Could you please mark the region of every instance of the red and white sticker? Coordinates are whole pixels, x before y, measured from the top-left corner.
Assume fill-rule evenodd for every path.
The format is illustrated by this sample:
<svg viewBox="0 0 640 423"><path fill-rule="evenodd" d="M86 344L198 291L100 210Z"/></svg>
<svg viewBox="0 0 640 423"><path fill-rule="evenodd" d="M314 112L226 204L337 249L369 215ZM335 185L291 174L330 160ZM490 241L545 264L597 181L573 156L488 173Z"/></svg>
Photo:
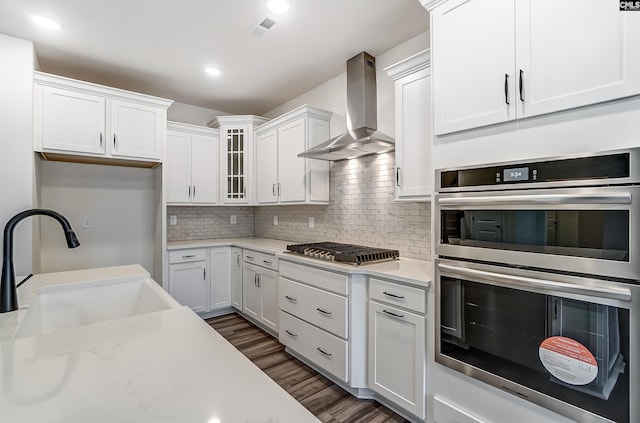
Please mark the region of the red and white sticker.
<svg viewBox="0 0 640 423"><path fill-rule="evenodd" d="M598 371L597 362L592 353L582 344L570 338L559 336L555 336L546 339L542 342L539 348L539 357L543 365L553 376L566 383L573 385L585 385L591 382L596 378Z"/></svg>

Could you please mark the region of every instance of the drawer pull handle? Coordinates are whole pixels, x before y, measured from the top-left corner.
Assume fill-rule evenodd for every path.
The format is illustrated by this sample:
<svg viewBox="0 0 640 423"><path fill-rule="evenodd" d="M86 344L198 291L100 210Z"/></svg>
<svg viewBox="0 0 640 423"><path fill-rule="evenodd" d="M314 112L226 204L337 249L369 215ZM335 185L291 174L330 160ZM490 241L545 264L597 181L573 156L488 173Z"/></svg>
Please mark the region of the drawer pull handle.
<svg viewBox="0 0 640 423"><path fill-rule="evenodd" d="M394 313L387 310L383 310L383 313L390 315L397 318L404 318L404 315Z"/></svg>
<svg viewBox="0 0 640 423"><path fill-rule="evenodd" d="M293 302L297 302L297 299L289 296L287 295L285 295L285 298L290 301Z"/></svg>
<svg viewBox="0 0 640 423"><path fill-rule="evenodd" d="M316 308L316 310L324 315L332 315L332 312L324 310L320 308Z"/></svg>
<svg viewBox="0 0 640 423"><path fill-rule="evenodd" d="M273 264L273 262L271 261L263 260L263 263L269 265Z"/></svg>
<svg viewBox="0 0 640 423"><path fill-rule="evenodd" d="M190 254L192 255L183 255L182 258L185 259L190 258L194 258L197 256L194 254Z"/></svg>
<svg viewBox="0 0 640 423"><path fill-rule="evenodd" d="M253 260L255 258L252 256L245 256L245 258L249 260Z"/></svg>
<svg viewBox="0 0 640 423"><path fill-rule="evenodd" d="M384 291L383 294L390 297L397 299L403 299L406 297L399 295L398 295Z"/></svg>
<svg viewBox="0 0 640 423"><path fill-rule="evenodd" d="M285 330L286 333L290 336L294 338L297 338L298 335L289 331L290 330Z"/></svg>
<svg viewBox="0 0 640 423"><path fill-rule="evenodd" d="M319 347L317 347L317 350L324 355L328 357L332 357L332 354L325 351Z"/></svg>

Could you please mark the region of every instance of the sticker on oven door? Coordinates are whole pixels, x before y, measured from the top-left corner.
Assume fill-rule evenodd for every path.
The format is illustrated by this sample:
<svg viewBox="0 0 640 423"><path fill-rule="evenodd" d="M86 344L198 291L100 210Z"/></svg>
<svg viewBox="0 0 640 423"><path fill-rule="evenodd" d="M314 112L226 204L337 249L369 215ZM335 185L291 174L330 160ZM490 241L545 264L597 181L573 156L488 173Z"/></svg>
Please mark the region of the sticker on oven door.
<svg viewBox="0 0 640 423"><path fill-rule="evenodd" d="M582 344L570 338L559 336L554 336L544 340L539 347L539 357L544 367L554 376L563 382L573 385L585 385L591 382L596 378L598 371L597 362L592 353Z"/></svg>

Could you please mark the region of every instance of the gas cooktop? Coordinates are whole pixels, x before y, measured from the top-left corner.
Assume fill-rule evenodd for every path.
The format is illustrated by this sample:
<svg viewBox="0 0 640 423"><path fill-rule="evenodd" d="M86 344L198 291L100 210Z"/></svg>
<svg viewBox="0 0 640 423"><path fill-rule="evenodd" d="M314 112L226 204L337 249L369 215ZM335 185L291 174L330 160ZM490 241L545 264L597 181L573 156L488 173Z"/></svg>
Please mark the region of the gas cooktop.
<svg viewBox="0 0 640 423"><path fill-rule="evenodd" d="M376 248L358 245L329 242L316 242L314 243L292 244L287 246L287 250L294 253L303 254L307 256L332 261L349 263L357 265L389 260L394 260L399 258L399 250Z"/></svg>

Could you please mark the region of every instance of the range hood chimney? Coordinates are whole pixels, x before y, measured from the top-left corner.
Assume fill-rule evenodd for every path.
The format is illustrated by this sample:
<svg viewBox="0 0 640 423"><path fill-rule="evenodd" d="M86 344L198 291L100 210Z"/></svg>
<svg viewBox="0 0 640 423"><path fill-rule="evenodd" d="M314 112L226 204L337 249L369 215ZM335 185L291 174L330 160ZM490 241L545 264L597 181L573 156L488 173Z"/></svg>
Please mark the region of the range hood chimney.
<svg viewBox="0 0 640 423"><path fill-rule="evenodd" d="M394 139L382 133L377 130L377 106L375 58L366 52L362 52L347 61L347 132L320 144L298 155L300 157L334 161L356 158L376 154L393 151L395 146Z"/></svg>

